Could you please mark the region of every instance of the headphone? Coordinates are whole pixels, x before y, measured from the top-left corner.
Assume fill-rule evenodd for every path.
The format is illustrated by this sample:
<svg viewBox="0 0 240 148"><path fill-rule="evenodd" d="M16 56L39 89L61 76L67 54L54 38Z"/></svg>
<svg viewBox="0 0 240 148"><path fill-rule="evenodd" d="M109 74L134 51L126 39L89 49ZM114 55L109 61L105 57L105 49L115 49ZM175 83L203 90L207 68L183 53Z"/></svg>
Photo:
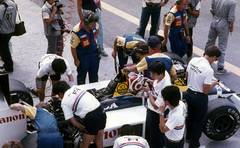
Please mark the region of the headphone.
<svg viewBox="0 0 240 148"><path fill-rule="evenodd" d="M140 52L138 53L144 54L148 54L149 53L148 49L142 48L144 49L138 48L136 45L133 51L133 53Z"/></svg>
<svg viewBox="0 0 240 148"><path fill-rule="evenodd" d="M93 17L95 13L91 12L86 12L90 14L89 15L85 20L84 18L84 24L87 25L88 25L92 22L93 18Z"/></svg>
<svg viewBox="0 0 240 148"><path fill-rule="evenodd" d="M176 0L176 4L179 5L181 4L183 0Z"/></svg>

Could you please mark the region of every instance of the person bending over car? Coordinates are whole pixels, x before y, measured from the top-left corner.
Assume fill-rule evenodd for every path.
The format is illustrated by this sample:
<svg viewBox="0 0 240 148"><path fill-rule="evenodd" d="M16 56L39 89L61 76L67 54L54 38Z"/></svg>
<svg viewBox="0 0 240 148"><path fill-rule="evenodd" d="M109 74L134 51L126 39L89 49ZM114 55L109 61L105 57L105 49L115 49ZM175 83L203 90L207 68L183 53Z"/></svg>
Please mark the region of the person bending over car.
<svg viewBox="0 0 240 148"><path fill-rule="evenodd" d="M127 146L125 147L139 148L137 147L145 148L149 148L149 145L147 141L143 138L139 136L134 135L134 129L131 125L127 124L123 125L120 129L120 133L121 137L119 137L114 141L114 145L113 148L121 148Z"/></svg>
<svg viewBox="0 0 240 148"><path fill-rule="evenodd" d="M39 63L39 69L37 73L36 80L36 86L40 102L43 102L45 97L45 89L48 78L50 75L50 78L53 86L57 81L59 81L61 78L61 74L66 73L69 79L69 82L72 86L73 84L73 79L72 72L68 63L67 60L66 60L60 56L59 56L55 54L45 54L41 59L41 60Z"/></svg>
<svg viewBox="0 0 240 148"><path fill-rule="evenodd" d="M62 99L61 106L64 113L65 120L70 120L73 125L83 131L84 131L83 140L81 144L80 143L80 148L87 148L93 140L95 137L95 143L97 147L97 148L101 148L103 147L102 140L104 130L106 123L106 114L104 110L101 106L99 101L91 94L85 90L81 89L80 87L75 85L70 88L70 86L64 81L58 81L53 87L53 91L52 93L57 95ZM84 121L83 125L76 120L74 116L75 115L81 118L84 118Z"/></svg>
<svg viewBox="0 0 240 148"><path fill-rule="evenodd" d="M62 137L60 132L59 131L56 118L49 112L47 111L51 108L46 103L40 102L40 103L35 106L37 107L32 107L23 105L19 103L15 103L10 105L10 108L14 110L19 110L23 112L23 114L27 116L33 121L35 129L36 129L38 134L37 145L38 148L63 148L63 137Z"/></svg>

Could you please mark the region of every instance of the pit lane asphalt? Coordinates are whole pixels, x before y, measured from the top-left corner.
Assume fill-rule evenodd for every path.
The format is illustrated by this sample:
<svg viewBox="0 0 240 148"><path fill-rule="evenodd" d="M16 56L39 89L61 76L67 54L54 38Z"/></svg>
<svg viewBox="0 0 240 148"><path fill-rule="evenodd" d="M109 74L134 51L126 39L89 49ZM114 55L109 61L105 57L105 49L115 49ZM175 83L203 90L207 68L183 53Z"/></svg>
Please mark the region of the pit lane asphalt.
<svg viewBox="0 0 240 148"><path fill-rule="evenodd" d="M43 32L43 25L41 15L41 10L42 0L14 0L18 5L19 11L21 18L25 23L27 33L19 37L14 37L11 39L12 45L12 55L14 63L14 72L9 74L10 78L19 80L24 83L28 87L35 87L35 83L34 79L38 68L37 64L41 57L46 53L47 45L47 41ZM99 81L111 79L115 77L114 72L113 60L110 56L113 46L114 37L118 35L123 35L127 33L133 33L137 27L141 13L141 1L137 0L126 1L118 0L103 0L103 7L102 16L104 36L104 46L109 56L108 58L103 57L100 63L99 76ZM201 49L204 49L211 20L211 16L209 12L210 4L210 0L206 1L202 1L200 16L197 25L194 29L194 45ZM234 26L234 30L233 35L229 37L228 47L225 60L238 68L240 67L239 53L238 48L240 47L239 36L240 20L238 15L236 15L236 20ZM202 134L200 141L200 143L208 148L214 148L239 147L239 141L240 133L239 131L232 137L223 141L213 141ZM240 93L239 82L240 82L239 71L227 76L216 76L225 82L226 85L238 93ZM35 142L38 135L34 134L26 137L22 142L25 148L33 148L37 146ZM70 36L68 34L65 45L63 57L67 59L69 63L73 63L69 43ZM70 28L79 22L76 6L74 6L73 18L70 20L72 21ZM174 0L169 0L168 4L162 8L161 16L167 12ZM77 75L74 64L70 64L75 81ZM115 7L129 15L125 15L121 12L114 15ZM46 95L50 95L51 91L51 86L46 90ZM66 5L73 4L69 1L62 1L62 3ZM236 14L239 12L240 3L237 3ZM66 7L64 7L65 16L68 17L66 11L71 10ZM149 31L146 31L145 36L145 40L148 37ZM38 103L38 98L34 98L34 104ZM62 79L67 81L67 76L63 75ZM212 66L216 71L216 64ZM199 56L201 55L195 54L193 56ZM185 148L189 145L185 143ZM159 29L163 29L162 25ZM186 57L183 58L186 62ZM111 8L107 5L113 6ZM50 98L47 96L46 100ZM131 21L128 21L130 17Z"/></svg>

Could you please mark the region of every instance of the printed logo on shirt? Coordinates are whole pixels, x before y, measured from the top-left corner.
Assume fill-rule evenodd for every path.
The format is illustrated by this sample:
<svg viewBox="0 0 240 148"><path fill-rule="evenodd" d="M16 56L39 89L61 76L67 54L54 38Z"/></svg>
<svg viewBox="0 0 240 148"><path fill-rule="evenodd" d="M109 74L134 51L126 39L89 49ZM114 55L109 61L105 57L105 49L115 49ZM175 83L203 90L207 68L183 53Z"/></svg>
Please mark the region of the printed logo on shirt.
<svg viewBox="0 0 240 148"><path fill-rule="evenodd" d="M80 39L86 38L88 36L85 34L81 36L80 35Z"/></svg>
<svg viewBox="0 0 240 148"><path fill-rule="evenodd" d="M181 27L182 25L182 20L180 19L176 20L175 19L175 24L173 24L177 27Z"/></svg>
<svg viewBox="0 0 240 148"><path fill-rule="evenodd" d="M81 40L82 46L85 47L90 46L90 41L88 37L86 38Z"/></svg>

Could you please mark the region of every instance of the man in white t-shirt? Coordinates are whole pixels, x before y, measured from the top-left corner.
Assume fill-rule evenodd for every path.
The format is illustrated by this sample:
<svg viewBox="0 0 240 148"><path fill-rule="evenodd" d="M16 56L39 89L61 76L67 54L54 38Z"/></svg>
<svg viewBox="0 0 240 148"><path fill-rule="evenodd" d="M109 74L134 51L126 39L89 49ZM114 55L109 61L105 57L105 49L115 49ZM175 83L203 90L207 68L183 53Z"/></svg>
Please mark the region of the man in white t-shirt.
<svg viewBox="0 0 240 148"><path fill-rule="evenodd" d="M55 54L45 54L41 59L41 60L39 63L39 69L37 73L36 80L36 90L37 90L40 102L43 102L45 97L45 90L47 81L49 76L52 81L52 86L61 79L61 75L64 73L66 73L69 79L69 83L72 87L74 79L73 78L69 63L63 58L62 57ZM53 96L52 94L51 96Z"/></svg>
<svg viewBox="0 0 240 148"><path fill-rule="evenodd" d="M218 47L214 45L210 45L207 49L204 54L204 57L196 57L192 59L189 63L186 74L188 89L186 95L186 99L188 107L188 115L186 125L187 123L186 141L190 141L189 146L190 147L199 148L197 147L205 148L205 146L200 146L199 140L201 136L203 128L205 124L207 115L208 105L208 95L217 83L217 82L214 78L213 74L213 70L210 65L220 57L222 53Z"/></svg>
<svg viewBox="0 0 240 148"><path fill-rule="evenodd" d="M161 132L165 133L166 139L166 148L183 148L184 146L184 135L186 111L186 107L185 105L181 100L180 102L181 95L178 87L176 86L166 86L162 91L162 96L164 101L165 102L161 104L159 109L160 113L160 121L159 128L161 131ZM171 109L168 116L167 121L164 118L164 111L166 107L167 104Z"/></svg>
<svg viewBox="0 0 240 148"><path fill-rule="evenodd" d="M155 60L157 61L152 62L149 67L150 75L153 80L147 78L146 82L147 82L153 86L152 89L154 91L150 91L150 89L147 85L147 87L142 87L143 91L148 92L149 98L147 101L148 103L147 115L146 120L146 128L145 137L149 144L151 148L161 148L166 145L165 144L165 139L164 135L159 129L159 107L162 102L163 104L163 100L161 97L161 90L165 87L169 85L171 85L171 81L170 77L168 73L165 69L165 64L161 61Z"/></svg>
<svg viewBox="0 0 240 148"><path fill-rule="evenodd" d="M114 141L114 145L113 148L120 148L124 147L131 148L149 148L149 145L147 141L143 138L139 136L134 135L134 129L131 125L127 124L123 125L120 129L120 133L121 137L119 137Z"/></svg>
<svg viewBox="0 0 240 148"><path fill-rule="evenodd" d="M81 148L87 148L93 140L95 138L95 142L96 146L100 148L103 147L102 140L104 129L106 125L106 114L104 110L101 106L100 103L93 95L86 91L75 85L70 88L70 86L64 81L58 81L53 87L53 94L57 95L62 99L61 106L64 113L65 120L70 120L73 125L83 131L84 131L83 138L83 139L80 145ZM82 124L78 122L77 121L74 116L75 115L81 118L84 118L84 123Z"/></svg>

